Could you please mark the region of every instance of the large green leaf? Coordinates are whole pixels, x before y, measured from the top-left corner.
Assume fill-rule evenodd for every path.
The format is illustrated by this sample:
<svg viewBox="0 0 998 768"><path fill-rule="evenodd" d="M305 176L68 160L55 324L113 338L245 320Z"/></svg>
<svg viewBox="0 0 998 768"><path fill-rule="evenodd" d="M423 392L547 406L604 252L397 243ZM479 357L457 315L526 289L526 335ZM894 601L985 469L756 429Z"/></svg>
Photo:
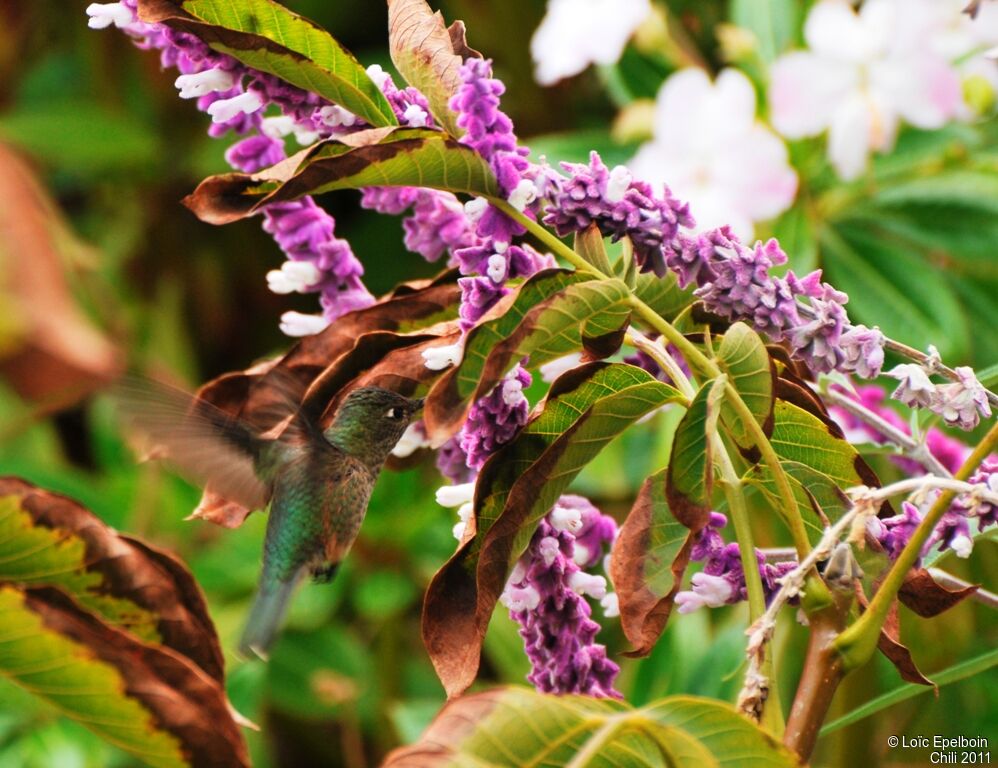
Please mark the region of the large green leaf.
<svg viewBox="0 0 998 768"><path fill-rule="evenodd" d="M719 413L719 407L725 384L725 376L706 383L700 388L679 425L673 440L666 481L666 497L673 515L686 526L696 530L704 526L711 509L714 471L712 445Z"/></svg>
<svg viewBox="0 0 998 768"><path fill-rule="evenodd" d="M717 362L760 427L767 433L772 429L774 398L775 368L770 359L764 343L757 333L744 323L738 322L731 326L722 338L717 355ZM726 398L721 405L720 417L729 434L740 448L747 449L754 445L753 434Z"/></svg>
<svg viewBox="0 0 998 768"><path fill-rule="evenodd" d="M675 595L679 590L695 537L696 532L679 522L670 511L666 495L666 470L661 470L645 480L635 502L614 543L610 575L618 596L622 629L634 648L633 655L644 655L651 652L669 618Z"/></svg>
<svg viewBox="0 0 998 768"><path fill-rule="evenodd" d="M440 439L452 433L460 426L472 402L492 390L506 372L523 358L529 355L531 367L584 348L590 341L612 336L626 324L630 312L625 303L628 293L625 284L617 279L599 280L586 273L559 270L543 270L531 277L467 333L462 360L444 375L431 391L427 401L424 418L429 434Z"/></svg>
<svg viewBox="0 0 998 768"><path fill-rule="evenodd" d="M462 691L474 680L485 630L507 577L509 567L527 545L540 518L546 515L574 477L607 443L641 417L667 403L683 400L678 392L637 367L620 364L592 363L574 368L555 381L541 410L535 414L514 440L495 453L484 466L477 481L475 496L475 533L436 574L428 589L424 606L423 637L439 675L451 696Z"/></svg>
<svg viewBox="0 0 998 768"><path fill-rule="evenodd" d="M863 461L854 447L836 433L831 426L812 414L793 404L778 399L774 408L774 426L770 441L776 453L784 460L797 463L816 471L827 477L843 490L863 484L876 485L875 477L871 483L867 468L861 470L858 463ZM868 475L865 481L861 476L861 472Z"/></svg>
<svg viewBox="0 0 998 768"><path fill-rule="evenodd" d="M248 765L247 750L226 698L221 652L201 595L187 569L171 556L116 533L75 502L13 478L0 478L0 621L0 673L150 766Z"/></svg>
<svg viewBox="0 0 998 768"><path fill-rule="evenodd" d="M433 188L475 195L494 196L497 192L496 180L486 161L472 149L441 132L427 129L393 128L377 128L322 142L271 168L254 175L237 173L217 175L206 179L183 201L199 218L210 223L223 224L252 215L263 205L341 189L354 189L372 186L411 186Z"/></svg>
<svg viewBox="0 0 998 768"><path fill-rule="evenodd" d="M998 213L998 177L992 172L965 170L958 170L941 174L925 175L919 176L884 186L875 196L874 201L880 205L900 207L909 203L932 204L944 204L970 208L975 208L992 213Z"/></svg>
<svg viewBox="0 0 998 768"><path fill-rule="evenodd" d="M480 55L467 47L464 37L464 24L458 21L448 29L445 25L440 12L433 13L425 0L388 0L389 46L393 63L409 84L417 89L427 98L431 112L439 124L445 127L453 137L461 136L462 131L457 127L456 114L449 108L449 101L463 82L460 75L462 56Z"/></svg>
<svg viewBox="0 0 998 768"><path fill-rule="evenodd" d="M388 101L360 63L327 32L309 20L270 0L139 0L139 17L145 21L163 23L195 35L218 51L229 55L250 67L276 76L291 84L324 97L358 115L373 126L397 125L397 120Z"/></svg>
<svg viewBox="0 0 998 768"><path fill-rule="evenodd" d="M551 696L511 686L453 700L439 713L417 744L394 751L385 762L386 768L433 768L446 765L518 768L529 765L580 765L611 768L619 766L685 768L753 766L771 768L796 766L794 758L777 740L741 716L728 704L691 697L672 697L637 710L620 701L577 696Z"/></svg>

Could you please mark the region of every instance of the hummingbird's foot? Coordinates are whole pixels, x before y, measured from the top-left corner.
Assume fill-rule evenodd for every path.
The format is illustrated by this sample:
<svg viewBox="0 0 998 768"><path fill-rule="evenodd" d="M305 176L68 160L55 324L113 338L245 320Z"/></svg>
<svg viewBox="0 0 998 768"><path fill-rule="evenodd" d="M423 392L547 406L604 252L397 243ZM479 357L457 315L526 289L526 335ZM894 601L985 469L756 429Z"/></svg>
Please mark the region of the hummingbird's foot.
<svg viewBox="0 0 998 768"><path fill-rule="evenodd" d="M313 582L319 584L325 584L331 582L335 576L339 566L339 563L335 563L315 568L312 571Z"/></svg>

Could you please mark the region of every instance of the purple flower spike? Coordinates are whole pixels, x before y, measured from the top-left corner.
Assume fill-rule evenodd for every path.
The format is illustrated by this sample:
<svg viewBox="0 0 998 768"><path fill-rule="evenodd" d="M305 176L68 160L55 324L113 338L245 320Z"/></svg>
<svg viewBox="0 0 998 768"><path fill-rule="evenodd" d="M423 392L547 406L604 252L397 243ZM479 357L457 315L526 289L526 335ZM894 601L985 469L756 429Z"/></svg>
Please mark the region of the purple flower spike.
<svg viewBox="0 0 998 768"><path fill-rule="evenodd" d="M518 366L511 371L491 392L473 405L461 434L461 448L467 455L467 465L478 471L489 456L502 445L510 441L526 422L529 411L529 404L523 390L530 385L533 377L523 368Z"/></svg>
<svg viewBox="0 0 998 768"><path fill-rule="evenodd" d="M472 227L464 213L463 206L452 193L412 187L376 187L364 189L361 202L362 206L385 214L398 215L412 208L412 214L403 220L406 248L432 262L438 260L445 251L453 255L457 250L471 246L476 240Z"/></svg>
<svg viewBox="0 0 998 768"><path fill-rule="evenodd" d="M539 691L563 694L572 693L603 697L621 698L613 684L620 667L607 658L605 647L594 642L600 627L591 617L592 610L585 598L586 594L607 603L605 578L588 574L584 569L602 560L603 548L611 542L617 527L612 518L603 515L586 499L576 496L562 496L552 511L539 525L526 552L513 570L500 601L510 609L510 616L518 622L532 668L528 678Z"/></svg>
<svg viewBox="0 0 998 768"><path fill-rule="evenodd" d="M679 226L692 227L695 223L687 206L672 198L667 188L663 198L657 198L650 185L633 179L625 167L619 166L609 171L596 152L591 152L589 164L561 163L570 176L551 192L551 204L545 211L544 223L554 227L560 236L584 231L595 222L602 233L616 241L627 235L634 245L635 257L642 271L652 271L661 278L667 273L666 254L675 251Z"/></svg>

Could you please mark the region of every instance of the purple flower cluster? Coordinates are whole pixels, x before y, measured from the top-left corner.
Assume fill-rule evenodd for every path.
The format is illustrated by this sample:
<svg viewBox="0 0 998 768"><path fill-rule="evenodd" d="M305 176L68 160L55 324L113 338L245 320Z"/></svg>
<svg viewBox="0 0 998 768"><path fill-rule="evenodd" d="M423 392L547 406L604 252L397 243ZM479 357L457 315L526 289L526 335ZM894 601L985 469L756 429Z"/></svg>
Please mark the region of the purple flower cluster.
<svg viewBox="0 0 998 768"><path fill-rule="evenodd" d="M159 50L162 67L179 69L177 84L183 98L197 98L198 108L212 117L210 135L217 137L231 131L245 137L227 149L226 160L237 169L252 174L285 158L284 136L293 133L303 144L360 127L359 118L307 91L291 86L278 78L243 65L231 57L217 53L196 37L159 24L148 24L138 20L136 0L124 0L120 3L94 4L87 9L93 27L116 25L132 37L140 48ZM328 322L349 311L370 305L374 300L362 283L363 267L346 241L335 237L335 220L308 196L294 202L274 204L264 208L264 229L271 234L290 260L283 267L268 274L268 282L274 292L319 292L323 317L288 312L282 318L282 329L291 336L319 332ZM275 105L284 114L280 117L263 117L268 105Z"/></svg>
<svg viewBox="0 0 998 768"><path fill-rule="evenodd" d="M695 223L687 205L673 198L666 187L662 198L657 197L649 184L635 180L623 165L609 170L595 151L590 154L590 164L561 163L571 177L554 185L550 193L551 204L545 209L544 223L554 227L560 236L586 231L595 222L602 233L616 241L628 235L634 246L635 258L643 271L652 271L661 278L666 274L666 255L674 249L680 226L692 227Z"/></svg>
<svg viewBox="0 0 998 768"><path fill-rule="evenodd" d="M958 557L968 558L973 548L973 535L970 528L970 522L975 519L978 534L998 523L998 505L971 493L958 496L944 514L925 544L920 554L923 558L936 546L942 552L952 549ZM905 501L899 514L888 518L872 518L868 524L868 530L882 545L891 561L897 558L924 517L925 513L938 496L937 492L928 495L921 506ZM993 457L985 460L968 480L970 484L978 486L991 492L998 492L998 458Z"/></svg>
<svg viewBox="0 0 998 768"><path fill-rule="evenodd" d="M511 440L526 422L529 412L529 404L523 390L531 384L532 378L528 371L518 365L487 395L479 399L472 407L460 434L460 447L466 457L466 464L477 472L493 452Z"/></svg>
<svg viewBox="0 0 998 768"><path fill-rule="evenodd" d="M586 572L602 561L604 549L611 544L616 534L616 525L612 518L603 515L584 497L564 495L540 523L527 550L518 562L508 580L501 600L518 624L532 668L528 678L540 691L564 694L573 693L604 697L622 698L613 686L619 667L607 657L605 647L594 642L600 627L591 617L591 608L584 595L599 599L609 606L616 605L606 592L606 579Z"/></svg>
<svg viewBox="0 0 998 768"><path fill-rule="evenodd" d="M774 239L750 248L743 245L728 227L722 227L692 238L680 237L677 246L665 253L665 262L678 276L680 286L696 285L695 295L702 300L709 311L731 320L744 320L776 341L787 340L796 355L818 372L837 370L872 377L878 375L882 366L884 337L878 329L850 325L844 306L848 296L821 282L821 271L817 270L801 278L791 270L783 278L770 275L771 267L786 263L787 257Z"/></svg>
<svg viewBox="0 0 998 768"><path fill-rule="evenodd" d="M747 599L747 588L740 555L740 546L736 543L726 544L719 531L727 524L726 516L713 511L707 526L701 531L691 554L691 560L704 563L704 569L691 578L692 590L679 592L674 599L679 613L689 613L703 606L712 607L735 603ZM757 551L756 557L767 603L779 588L779 580L797 566L796 561L767 563L762 553Z"/></svg>
<svg viewBox="0 0 998 768"><path fill-rule="evenodd" d="M970 454L971 448L936 428L930 428L925 435L926 448L950 473L955 473ZM839 391L848 396L901 432L910 435L910 426L896 411L884 404L885 394L878 386L871 385L856 388L854 394L843 389ZM829 410L833 418L843 429L846 439L853 443L872 442L883 445L888 439L873 426L842 408L832 406ZM901 456L891 456L892 461L912 476L930 469L909 458Z"/></svg>
<svg viewBox="0 0 998 768"><path fill-rule="evenodd" d="M990 417L992 413L987 391L977 379L972 369L965 366L954 368L958 380L938 385L931 381L930 377L934 372L934 363L939 361L934 348L929 365L921 365L913 363L900 364L885 374L899 380L899 384L891 396L911 407L925 407L942 417L946 424L966 430L972 430L978 425L981 417Z"/></svg>

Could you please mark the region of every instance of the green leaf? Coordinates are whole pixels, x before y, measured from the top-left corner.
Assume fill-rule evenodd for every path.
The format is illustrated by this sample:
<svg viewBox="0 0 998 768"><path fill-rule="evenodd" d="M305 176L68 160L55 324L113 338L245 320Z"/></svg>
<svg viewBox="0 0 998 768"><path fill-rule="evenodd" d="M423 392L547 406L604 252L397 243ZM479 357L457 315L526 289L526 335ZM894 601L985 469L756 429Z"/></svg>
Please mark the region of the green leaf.
<svg viewBox="0 0 998 768"><path fill-rule="evenodd" d="M767 433L772 427L774 396L775 368L770 359L764 343L757 333L744 323L738 322L731 326L722 338L717 355L717 362L753 416L758 425ZM721 405L720 417L731 437L740 448L749 450L754 444L752 434L726 398Z"/></svg>
<svg viewBox="0 0 998 768"><path fill-rule="evenodd" d="M792 0L732 0L730 7L730 21L735 25L752 32L758 43L758 53L765 62L770 63L788 48L795 39L799 23L800 5Z"/></svg>
<svg viewBox="0 0 998 768"><path fill-rule="evenodd" d="M588 263L605 275L611 275L612 271L602 234L597 224L593 222L585 231L576 233L574 240L573 249Z"/></svg>
<svg viewBox="0 0 998 768"><path fill-rule="evenodd" d="M62 713L83 723L100 737L128 752L149 765L169 767L190 765L184 758L180 742L174 735L158 727L151 712L137 700L125 695L126 681L114 665L97 659L86 645L52 625L61 616L46 612L44 602L34 600L30 594L9 585L0 584L0 614L5 618L0 625L0 672L27 690L55 705Z"/></svg>
<svg viewBox="0 0 998 768"><path fill-rule="evenodd" d="M705 383L697 393L677 429L674 439L667 472L666 495L670 508L677 519L691 529L700 529L705 523L712 507L713 471L712 443L720 410L719 406L726 382L724 375Z"/></svg>
<svg viewBox="0 0 998 768"><path fill-rule="evenodd" d="M394 751L384 764L388 768L458 765L519 768L528 765L581 765L611 768L617 766L684 768L754 766L761 768L789 768L797 764L789 752L774 738L738 714L729 704L691 697L672 697L636 710L616 700L577 696L550 696L510 686L449 701L416 744Z"/></svg>
<svg viewBox="0 0 998 768"><path fill-rule="evenodd" d="M664 278L660 278L652 273L640 273L635 275L633 291L634 295L650 307L663 318L670 321L674 318L684 309L692 304L694 300L691 291L679 288L675 273L669 272Z"/></svg>
<svg viewBox="0 0 998 768"><path fill-rule="evenodd" d="M833 434L830 427L816 416L793 404L777 399L774 409L774 426L770 441L775 451L781 459L801 464L829 478L842 490L862 484L875 484L863 480L857 467L857 462L861 461L858 452L845 440Z"/></svg>
<svg viewBox="0 0 998 768"><path fill-rule="evenodd" d="M532 367L579 350L589 342L618 332L627 322L629 310L625 303L628 293L626 286L618 279L600 280L584 273L553 269L539 272L520 285L516 293L506 298L466 335L462 360L439 380L428 396L424 416L429 435L439 437L448 436L458 428L472 402L490 391L511 368L528 355Z"/></svg>
<svg viewBox="0 0 998 768"><path fill-rule="evenodd" d="M464 39L464 24L458 21L449 30L445 25L440 12L433 13L425 0L388 0L389 47L393 63L409 84L417 89L427 98L431 112L439 124L445 127L452 136L459 137L464 132L457 126L456 115L449 107L449 101L463 83L459 70L463 61L462 56L471 56L477 53L469 49Z"/></svg>
<svg viewBox="0 0 998 768"><path fill-rule="evenodd" d="M195 35L215 50L229 55L248 66L276 76L291 84L324 97L361 117L374 127L397 125L398 121L385 96L367 74L363 66L324 29L271 0L140 0L139 15L143 21L164 23Z"/></svg>
<svg viewBox="0 0 998 768"><path fill-rule="evenodd" d="M853 321L879 326L886 335L919 348L934 342L945 357L961 353L967 342L966 323L958 302L945 282L940 280L926 281L924 276L929 267L920 259L886 241L852 229L844 230L840 236L826 228L821 237L824 267L830 282L849 295L848 310Z"/></svg>
<svg viewBox="0 0 998 768"><path fill-rule="evenodd" d="M824 725L819 735L823 737L899 703L929 691L937 691L938 687L959 681L975 675L982 674L998 665L998 649L993 649L974 658L956 664L939 672L932 673L932 680L937 688L927 687L921 684L907 683L877 697Z"/></svg>
<svg viewBox="0 0 998 768"><path fill-rule="evenodd" d="M185 566L171 556L117 533L74 501L10 477L0 479L0 616L0 673L108 741L155 766L217 765L248 766L245 745L226 698L221 650L201 594Z"/></svg>
<svg viewBox="0 0 998 768"><path fill-rule="evenodd" d="M645 655L651 652L670 616L675 594L679 591L696 533L678 521L670 511L666 495L666 469L646 479L614 543L610 574L618 598L622 629L634 648L633 655Z"/></svg>
<svg viewBox="0 0 998 768"><path fill-rule="evenodd" d="M496 196L496 181L487 162L475 151L440 132L428 129L380 128L352 134L341 139L322 142L271 168L254 175L236 173L213 176L203 181L183 202L200 218L210 223L223 224L252 215L264 204L295 199L304 195L372 186L414 186L453 191L473 195Z"/></svg>
<svg viewBox="0 0 998 768"><path fill-rule="evenodd" d="M930 204L942 204L979 209L993 214L998 213L998 179L993 172L978 172L970 170L958 170L929 176L919 176L885 186L874 198L875 203L885 206L903 206L911 203Z"/></svg>
<svg viewBox="0 0 998 768"><path fill-rule="evenodd" d="M834 523L850 506L846 497L831 478L801 463L783 460L780 465L786 473L797 504L798 513L802 520L810 542L815 545L821 538L828 523ZM767 466L759 464L752 467L744 478L745 482L759 491L769 507L784 511L776 482Z"/></svg>
<svg viewBox="0 0 998 768"><path fill-rule="evenodd" d="M424 608L423 637L438 673L451 696L465 689L475 677L483 637L511 564L527 545L540 518L547 514L575 476L604 446L641 417L669 402L682 402L682 395L638 367L621 364L591 363L574 368L555 381L543 406L514 438L487 461L478 477L475 495L475 533L436 574L428 589Z"/></svg>

